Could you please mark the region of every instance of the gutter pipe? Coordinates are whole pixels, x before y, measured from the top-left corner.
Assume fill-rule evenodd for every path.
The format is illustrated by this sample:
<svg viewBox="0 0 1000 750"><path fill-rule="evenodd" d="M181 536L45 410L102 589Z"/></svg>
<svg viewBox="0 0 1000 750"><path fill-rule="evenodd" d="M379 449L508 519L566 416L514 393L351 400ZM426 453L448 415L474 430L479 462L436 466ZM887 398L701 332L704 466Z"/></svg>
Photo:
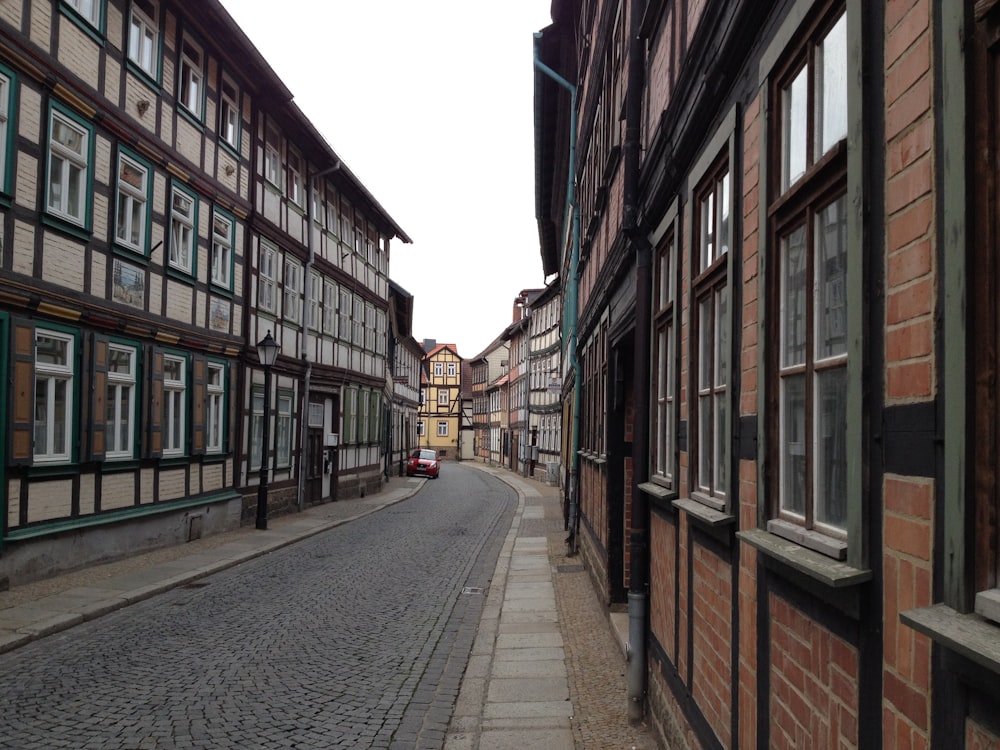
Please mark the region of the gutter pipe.
<svg viewBox="0 0 1000 750"><path fill-rule="evenodd" d="M568 540L571 547L570 554L576 554L578 547L578 534L580 518L578 477L579 469L580 421L582 373L577 351L577 334L580 238L579 215L575 191L577 124L577 88L540 60L539 53L539 43L544 34L537 31L534 35L533 52L535 69L547 76L570 93L571 101L571 120L568 168L567 211L571 216L571 240L572 244L569 274L563 313L563 340L568 341L567 354L574 371L574 397L571 432L572 436L568 491L570 510L568 523L570 535Z"/></svg>
<svg viewBox="0 0 1000 750"><path fill-rule="evenodd" d="M313 209L314 203L314 183L316 179L339 170L342 162L338 158L333 165L312 175L308 181L307 192L307 236L308 258L303 271L303 279L305 286L305 300L304 327L302 341L301 358L305 366L301 412L300 417L300 441L297 490L297 508L300 513L304 509L304 502L307 458L309 392L310 394L312 363L308 355L308 342L309 332L312 325L312 286L310 282L310 272L315 262L314 223Z"/></svg>
<svg viewBox="0 0 1000 750"><path fill-rule="evenodd" d="M647 641L649 561L649 506L647 497L640 486L649 479L649 396L651 361L651 345L652 247L639 222L639 184L641 136L642 94L644 83L644 45L640 33L645 0L631 0L630 9L625 138L623 146L623 227L636 252L636 285L633 387L634 407L633 442L633 481L631 489L630 580L628 597L629 637L626 679L629 721L637 724L643 719L647 684Z"/></svg>

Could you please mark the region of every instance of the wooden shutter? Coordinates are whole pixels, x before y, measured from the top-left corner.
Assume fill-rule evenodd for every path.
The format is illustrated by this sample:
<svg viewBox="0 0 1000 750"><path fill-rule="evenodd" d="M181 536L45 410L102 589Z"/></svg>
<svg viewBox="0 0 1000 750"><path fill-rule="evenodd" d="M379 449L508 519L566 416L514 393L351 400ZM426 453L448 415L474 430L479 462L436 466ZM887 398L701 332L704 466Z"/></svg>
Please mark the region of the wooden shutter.
<svg viewBox="0 0 1000 750"><path fill-rule="evenodd" d="M106 419L109 354L109 339L94 333L92 339L90 370L91 383L90 398L87 403L87 413L83 415L84 424L89 424L89 432L83 433L89 437L85 455L92 461L105 460L107 448Z"/></svg>
<svg viewBox="0 0 1000 750"><path fill-rule="evenodd" d="M15 321L12 326L12 364L10 398L10 463L17 465L31 464L33 457L34 362L35 327L30 321Z"/></svg>
<svg viewBox="0 0 1000 750"><path fill-rule="evenodd" d="M147 437L145 453L148 458L161 458L163 451L163 426L162 422L164 389L163 376L164 357L162 348L152 347L147 351L147 371L149 375L149 395L146 415L147 429L146 433Z"/></svg>
<svg viewBox="0 0 1000 750"><path fill-rule="evenodd" d="M200 357L194 357L192 363L190 420L191 428L191 455L203 455L206 451L206 437L207 375L207 363L205 359Z"/></svg>

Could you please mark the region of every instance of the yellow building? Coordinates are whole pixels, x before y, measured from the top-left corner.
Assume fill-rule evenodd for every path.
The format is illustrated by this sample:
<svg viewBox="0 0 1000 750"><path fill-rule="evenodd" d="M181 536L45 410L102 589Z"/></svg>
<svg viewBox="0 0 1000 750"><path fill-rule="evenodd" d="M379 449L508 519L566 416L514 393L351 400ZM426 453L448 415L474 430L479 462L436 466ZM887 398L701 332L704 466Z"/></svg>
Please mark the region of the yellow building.
<svg viewBox="0 0 1000 750"><path fill-rule="evenodd" d="M445 458L458 458L461 403L461 359L454 344L439 344L426 340L423 364L422 401L420 408L418 426L418 441L420 446L435 449Z"/></svg>

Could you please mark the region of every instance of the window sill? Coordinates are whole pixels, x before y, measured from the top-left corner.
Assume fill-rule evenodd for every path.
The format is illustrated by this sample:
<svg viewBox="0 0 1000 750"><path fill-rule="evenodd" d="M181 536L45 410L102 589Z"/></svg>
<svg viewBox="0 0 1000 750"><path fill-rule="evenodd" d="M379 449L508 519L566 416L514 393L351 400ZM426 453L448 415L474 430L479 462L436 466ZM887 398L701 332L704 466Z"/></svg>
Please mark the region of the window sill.
<svg viewBox="0 0 1000 750"><path fill-rule="evenodd" d="M714 528L735 524L736 519L734 515L717 510L696 500L687 498L678 498L673 501L672 505L688 514L709 527Z"/></svg>
<svg viewBox="0 0 1000 750"><path fill-rule="evenodd" d="M779 519L768 520L767 528L768 532L835 560L842 561L846 558L847 546L845 541L833 538L825 535Z"/></svg>
<svg viewBox="0 0 1000 750"><path fill-rule="evenodd" d="M965 657L995 674L1000 674L1000 627L977 614L962 614L944 604L937 604L927 607L900 612L900 621L925 635L938 644Z"/></svg>
<svg viewBox="0 0 1000 750"><path fill-rule="evenodd" d="M645 482L638 485L638 489L647 495L658 500L667 501L676 493L653 482Z"/></svg>
<svg viewBox="0 0 1000 750"><path fill-rule="evenodd" d="M859 569L783 538L760 529L752 529L737 532L737 537L767 556L782 563L804 575L829 587L839 589L855 586L871 580L873 573L869 570Z"/></svg>

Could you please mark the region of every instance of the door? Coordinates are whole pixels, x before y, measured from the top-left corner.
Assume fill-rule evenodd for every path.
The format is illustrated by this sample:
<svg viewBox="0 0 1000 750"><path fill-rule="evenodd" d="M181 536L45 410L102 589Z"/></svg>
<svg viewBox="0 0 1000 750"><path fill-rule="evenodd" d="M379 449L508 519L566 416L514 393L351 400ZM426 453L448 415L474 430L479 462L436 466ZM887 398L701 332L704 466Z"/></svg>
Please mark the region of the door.
<svg viewBox="0 0 1000 750"><path fill-rule="evenodd" d="M309 504L316 504L323 501L324 453L323 429L309 428L307 438L307 447L306 466L307 470L306 481L306 499Z"/></svg>

